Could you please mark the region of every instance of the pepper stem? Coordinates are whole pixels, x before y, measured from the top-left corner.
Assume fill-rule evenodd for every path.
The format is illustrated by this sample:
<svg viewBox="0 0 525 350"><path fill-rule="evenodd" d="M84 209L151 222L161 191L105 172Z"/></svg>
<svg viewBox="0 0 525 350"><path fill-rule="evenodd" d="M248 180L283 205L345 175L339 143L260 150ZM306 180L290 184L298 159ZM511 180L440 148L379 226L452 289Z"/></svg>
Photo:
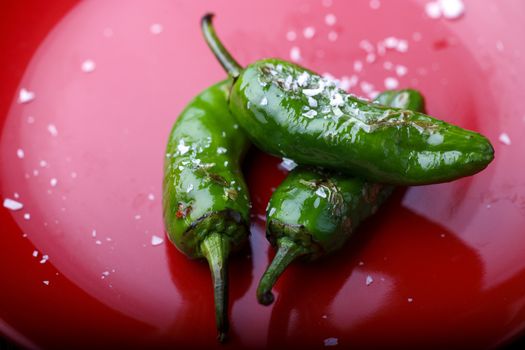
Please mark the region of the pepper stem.
<svg viewBox="0 0 525 350"><path fill-rule="evenodd" d="M217 339L221 342L225 340L229 325L227 313L228 311L228 257L230 248L230 244L228 238L218 233L213 233L205 238L201 245L202 253L207 260L210 268L213 282L216 321L218 333Z"/></svg>
<svg viewBox="0 0 525 350"><path fill-rule="evenodd" d="M257 298L260 304L269 305L274 302L274 296L271 291L277 280L288 266L288 265L299 257L308 253L307 249L291 240L290 238L282 237L277 242L278 250L272 262L263 275L259 283L257 290Z"/></svg>
<svg viewBox="0 0 525 350"><path fill-rule="evenodd" d="M223 45L217 36L214 28L212 24L212 19L214 15L209 13L202 17L201 22L201 29L204 36L206 42L222 66L229 75L234 79L235 79L239 76L243 69L235 59L231 55L228 51Z"/></svg>

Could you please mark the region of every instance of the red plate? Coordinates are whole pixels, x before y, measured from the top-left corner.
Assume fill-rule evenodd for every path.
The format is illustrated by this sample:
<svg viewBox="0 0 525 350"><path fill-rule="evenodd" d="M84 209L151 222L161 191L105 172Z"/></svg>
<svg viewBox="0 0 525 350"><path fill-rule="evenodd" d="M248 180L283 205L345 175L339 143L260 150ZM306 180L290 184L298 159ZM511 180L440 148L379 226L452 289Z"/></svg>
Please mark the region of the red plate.
<svg viewBox="0 0 525 350"><path fill-rule="evenodd" d="M277 169L278 160L253 151L248 157L247 175L254 203L251 248L231 260L231 320L230 347L255 348L285 345L320 347L337 343L343 347L446 348L492 348L515 337L525 329L525 170L523 166L525 118L523 75L525 4L521 1L464 1L464 13L458 18L429 18L425 6L429 1L280 1L126 1L109 0L74 3L63 1L47 5L26 1L2 5L3 21L1 74L5 79L1 95L0 185L2 201L8 198L24 204L18 212L1 207L0 331L25 346L53 348L138 347L159 347L177 344L216 347L210 276L206 264L188 260L165 239L161 217L161 183L164 146L172 124L186 103L199 91L225 76L201 38L198 19L207 11L215 11L218 33L242 64L273 55L287 59L292 55L307 67L343 79L352 92L365 96L388 87L415 87L426 95L430 114L489 136L496 149L496 159L486 170L476 176L451 183L400 190L376 217L368 222L340 253L316 263L294 265L276 285L277 301L271 308L257 305L254 287L273 253L264 237L264 209L272 190L286 174Z"/></svg>

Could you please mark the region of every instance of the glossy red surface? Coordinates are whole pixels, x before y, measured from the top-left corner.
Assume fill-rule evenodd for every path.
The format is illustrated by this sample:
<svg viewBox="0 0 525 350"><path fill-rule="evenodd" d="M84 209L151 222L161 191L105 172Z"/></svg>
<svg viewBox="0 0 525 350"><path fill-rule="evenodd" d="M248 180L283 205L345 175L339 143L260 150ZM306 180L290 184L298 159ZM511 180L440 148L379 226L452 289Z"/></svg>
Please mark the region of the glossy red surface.
<svg viewBox="0 0 525 350"><path fill-rule="evenodd" d="M273 253L265 239L262 216L272 190L286 175L277 168L278 160L254 151L247 156L246 171L254 202L251 247L231 260L231 338L227 348L255 348L283 346L320 347L336 338L339 346L358 348L492 348L522 333L525 327L525 189L523 160L525 124L525 101L523 97L525 4L518 0L464 1L467 10L459 20L431 19L425 14L425 1L241 1L110 1L60 1L47 6L30 0L0 4L3 30L0 72L4 80L1 95L0 183L1 199L14 198L25 206L17 212L0 207L0 331L25 346L50 348L137 347L170 347L175 344L222 348L215 341L211 282L206 264L186 259L165 239L161 217L161 185L164 145L174 119L193 95L225 76L200 37L198 22L203 12L215 11L218 34L243 65L269 55L288 59L293 46L300 49L301 64L338 77L355 75L359 82L349 90L360 95L384 88L385 77L396 77L400 87L414 87L425 93L429 114L488 135L496 148L496 159L485 171L473 177L445 184L400 190L373 219L367 221L342 252L316 263L293 265L276 286L277 301L271 308L258 305L255 298L256 284ZM391 49L368 60L363 39L375 44L391 36L408 41L406 53ZM35 92L35 99L23 104L16 102L22 88ZM86 59L95 62L95 71L85 72L81 68ZM312 38L305 38L302 31L310 25L316 30ZM337 22L328 26L324 17L334 13ZM164 238L163 244L152 245L153 235Z"/></svg>

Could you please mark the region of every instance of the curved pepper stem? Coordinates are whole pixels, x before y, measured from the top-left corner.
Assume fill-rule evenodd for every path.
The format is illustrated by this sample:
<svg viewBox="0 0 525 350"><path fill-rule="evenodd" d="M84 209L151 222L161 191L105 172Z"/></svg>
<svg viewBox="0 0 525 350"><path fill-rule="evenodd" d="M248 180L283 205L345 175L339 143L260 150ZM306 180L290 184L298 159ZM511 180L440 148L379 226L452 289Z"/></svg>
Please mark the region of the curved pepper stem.
<svg viewBox="0 0 525 350"><path fill-rule="evenodd" d="M204 239L201 245L202 253L207 260L210 268L213 282L216 320L218 334L217 338L221 343L225 340L229 325L227 313L228 311L228 258L230 247L229 239L218 233L213 233Z"/></svg>
<svg viewBox="0 0 525 350"><path fill-rule="evenodd" d="M257 290L257 298L260 304L269 305L274 302L274 296L271 291L277 280L288 266L292 262L300 256L308 254L308 252L306 248L296 243L292 240L286 237L282 237L277 242L278 250L272 262L263 275L259 283Z"/></svg>
<svg viewBox="0 0 525 350"><path fill-rule="evenodd" d="M201 22L201 29L204 36L206 42L222 66L231 77L235 79L239 76L243 69L235 59L231 55L228 51L223 45L217 36L214 28L212 24L212 19L214 15L209 13L202 17Z"/></svg>

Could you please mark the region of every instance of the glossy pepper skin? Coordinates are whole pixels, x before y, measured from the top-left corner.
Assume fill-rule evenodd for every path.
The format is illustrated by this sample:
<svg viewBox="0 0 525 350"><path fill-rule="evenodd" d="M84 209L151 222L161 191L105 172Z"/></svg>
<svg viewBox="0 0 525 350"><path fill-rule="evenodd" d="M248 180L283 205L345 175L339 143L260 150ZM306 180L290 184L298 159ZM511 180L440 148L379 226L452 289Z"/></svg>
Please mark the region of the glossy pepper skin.
<svg viewBox="0 0 525 350"><path fill-rule="evenodd" d="M164 221L169 238L179 250L191 258L206 258L209 264L213 280L217 327L219 340L223 341L228 328L227 310L228 298L228 284L227 263L229 253L238 249L246 243L249 235L249 213L250 205L248 191L240 169L240 163L250 143L243 131L236 124L228 109L227 100L232 81L228 79L205 90L192 100L177 119L170 134L166 152L163 186L163 201Z"/></svg>
<svg viewBox="0 0 525 350"><path fill-rule="evenodd" d="M257 291L258 301L265 306L270 304L275 300L271 290L279 277L290 263L300 257L307 260L313 260L331 253L343 246L361 222L376 212L378 208L392 192L394 187L365 181L359 178L324 170L299 167L290 172L273 194L267 207L267 237L271 244L278 249L272 262L261 278ZM400 91L387 91L377 97L375 103L383 102L391 105L396 103L402 108L420 111L424 111L424 100L421 94L414 90L402 90Z"/></svg>
<svg viewBox="0 0 525 350"><path fill-rule="evenodd" d="M230 110L256 146L266 152L274 155L294 159L298 164L318 166L341 171L377 182L399 185L419 185L444 182L475 174L485 168L493 159L494 151L490 142L482 135L447 123L419 112L374 104L351 95L340 89L331 81L293 63L276 59L266 59L254 62L244 69L234 60L219 41L211 24L211 14L203 17L202 28L206 41L222 65L235 80L230 97Z"/></svg>

